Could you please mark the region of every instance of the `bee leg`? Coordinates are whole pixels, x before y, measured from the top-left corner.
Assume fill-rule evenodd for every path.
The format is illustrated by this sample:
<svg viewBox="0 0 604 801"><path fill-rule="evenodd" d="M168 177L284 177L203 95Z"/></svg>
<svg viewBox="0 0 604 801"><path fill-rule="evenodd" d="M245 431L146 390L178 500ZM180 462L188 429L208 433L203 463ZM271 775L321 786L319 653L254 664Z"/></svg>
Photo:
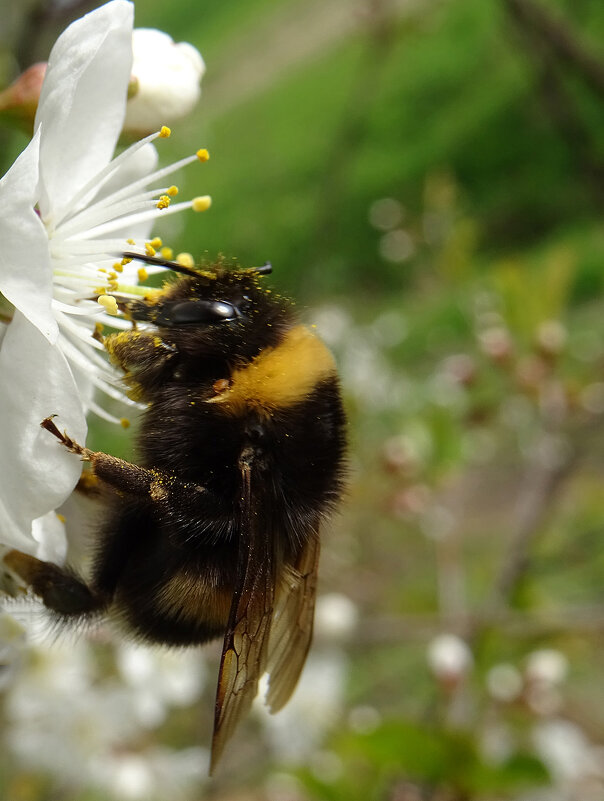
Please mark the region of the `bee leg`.
<svg viewBox="0 0 604 801"><path fill-rule="evenodd" d="M174 477L155 469L147 469L102 452L93 451L80 445L69 437L65 432L61 433L50 417L41 422L41 426L58 438L65 447L73 453L81 456L82 460L90 463L92 468L91 478L86 478L85 482L93 481L95 477L119 491L132 495L149 496L155 501L166 499L171 492L183 492L188 495L191 491L206 492L204 488L197 485L187 484L180 482Z"/></svg>
<svg viewBox="0 0 604 801"><path fill-rule="evenodd" d="M7 567L21 578L44 603L46 607L66 617L73 616L79 616L98 611L106 607L107 603L106 599L91 591L85 583L66 569L49 562L45 562L34 557L16 550L11 550L4 556L3 560Z"/></svg>
<svg viewBox="0 0 604 801"><path fill-rule="evenodd" d="M204 494L209 498L209 492L203 486L183 482L173 476L156 469L147 469L102 452L89 452L89 458L94 476L119 491L131 495L148 497L153 501L165 501L169 498L190 498L192 493Z"/></svg>

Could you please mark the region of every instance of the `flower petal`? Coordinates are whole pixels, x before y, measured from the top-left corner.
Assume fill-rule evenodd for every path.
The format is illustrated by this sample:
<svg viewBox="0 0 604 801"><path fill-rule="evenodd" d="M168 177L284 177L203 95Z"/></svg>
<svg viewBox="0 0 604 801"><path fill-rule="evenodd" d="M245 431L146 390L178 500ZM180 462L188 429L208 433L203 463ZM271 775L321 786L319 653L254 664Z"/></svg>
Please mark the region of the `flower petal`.
<svg viewBox="0 0 604 801"><path fill-rule="evenodd" d="M124 0L113 0L71 24L59 38L51 52L37 112L35 126L42 125L43 132L40 150L40 166L41 186L40 207L44 220L48 221L60 214L78 189L111 159L124 120L127 91L131 71L132 55L131 41L133 20L133 4Z"/></svg>
<svg viewBox="0 0 604 801"><path fill-rule="evenodd" d="M0 240L2 244L0 251L0 292L29 319L50 342L57 341L58 327L51 309L52 287L52 272L46 231L34 209L38 180L39 130L0 182L0 206L3 210L0 220Z"/></svg>
<svg viewBox="0 0 604 801"><path fill-rule="evenodd" d="M64 564L67 551L67 541L65 525L55 512L51 511L41 517L35 519L32 524L32 534L33 538L37 544L35 556L44 561L49 561L59 564Z"/></svg>
<svg viewBox="0 0 604 801"><path fill-rule="evenodd" d="M83 443L86 435L86 424L76 386L65 358L58 348L51 346L25 316L17 311L6 332L0 350L0 406L2 413L0 424L0 535L3 542L35 554L39 546L32 537L32 522L58 507L71 493L81 473L81 461L61 446L51 434L40 427L40 421L52 414L59 413L58 425L67 430L74 439Z"/></svg>

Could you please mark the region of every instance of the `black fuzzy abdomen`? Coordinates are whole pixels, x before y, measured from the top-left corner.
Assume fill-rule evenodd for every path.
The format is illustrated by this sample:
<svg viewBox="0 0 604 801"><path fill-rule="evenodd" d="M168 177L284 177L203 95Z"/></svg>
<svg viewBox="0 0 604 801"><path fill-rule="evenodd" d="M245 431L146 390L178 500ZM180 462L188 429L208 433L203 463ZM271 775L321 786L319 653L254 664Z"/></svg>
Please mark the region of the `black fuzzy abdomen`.
<svg viewBox="0 0 604 801"><path fill-rule="evenodd" d="M173 508L168 500L157 505L146 499L123 499L117 501L111 525L95 560L92 584L96 591L111 600L109 607L112 616L139 639L172 645L201 644L224 633L236 578L237 548L232 519L216 519L214 510L209 510L203 521L206 537L200 537L198 523L203 513L192 500L188 511ZM209 542L211 530L215 542Z"/></svg>
<svg viewBox="0 0 604 801"><path fill-rule="evenodd" d="M98 591L113 599L112 612L142 639L176 645L198 644L223 634L236 583L240 532L245 529L241 519L242 477L240 461L243 451L253 454L252 469L260 479L253 484L261 489L267 537L278 540L267 544L280 562L294 563L321 516L332 510L342 493L345 421L336 377L323 380L309 395L289 407L269 411L252 408L236 418L211 404L192 404L187 393L167 393L164 404L154 404L145 416L142 441L145 465L173 475L181 482L204 487L205 493L192 490L162 499L115 499L113 516L97 558L93 583ZM168 413L173 419L166 425Z"/></svg>

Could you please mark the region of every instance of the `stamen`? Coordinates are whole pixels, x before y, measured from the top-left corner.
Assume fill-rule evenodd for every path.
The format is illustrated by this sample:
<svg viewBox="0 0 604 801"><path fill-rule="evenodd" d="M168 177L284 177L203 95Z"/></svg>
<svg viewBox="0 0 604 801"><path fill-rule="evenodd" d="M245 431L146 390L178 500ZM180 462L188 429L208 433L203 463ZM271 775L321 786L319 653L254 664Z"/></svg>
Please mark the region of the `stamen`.
<svg viewBox="0 0 604 801"><path fill-rule="evenodd" d="M94 196L124 162L128 160L144 146L158 138L160 134L157 132L149 135L131 145L124 151L114 158L101 170L89 179L89 180L73 197L61 216L58 216L54 223L56 229L65 219L69 217L71 212L78 209L87 195Z"/></svg>
<svg viewBox="0 0 604 801"><path fill-rule="evenodd" d="M211 205L211 197L207 195L194 198L191 202L191 208L196 212L203 212L209 209Z"/></svg>
<svg viewBox="0 0 604 801"><path fill-rule="evenodd" d="M72 332L63 332L60 336L61 348L74 366L80 369L95 386L104 392L107 396L131 405L135 402L128 403L128 399L123 389L123 385L116 372L106 359L102 359L102 365L96 360L96 365L99 369L91 369L91 356L98 360L102 358L97 354L89 351L88 344L77 337L74 342Z"/></svg>
<svg viewBox="0 0 604 801"><path fill-rule="evenodd" d="M115 298L109 295L103 294L97 298L97 302L105 309L108 314L117 316L118 312L118 306Z"/></svg>
<svg viewBox="0 0 604 801"><path fill-rule="evenodd" d="M170 136L170 128L165 127L131 145L86 182L54 220L44 220L48 233L54 285L52 307L60 328L60 346L75 372L108 396L138 408L143 406L125 396L121 374L107 360L104 345L104 326L126 331L131 329L132 321L121 314L130 299L148 298L158 291L141 285L120 284L121 273L126 280L134 281L134 269L141 283L152 273L170 269L197 276L191 254L181 254L176 264L172 263L173 251L158 237L136 244L134 239L123 240L122 232L143 223L154 222L158 217L187 209L206 211L212 203L208 195L179 203L171 203L178 193L177 185L169 185L165 177L195 161L204 162L210 158L206 148L144 176L136 166L138 179L124 186L121 170L144 147L156 139ZM86 407L103 418L126 426L126 418L118 419L93 402L86 400ZM134 257L149 264L124 271ZM103 188L115 180L121 186L113 192ZM116 262L116 254L124 255ZM133 252L125 251L129 245Z"/></svg>
<svg viewBox="0 0 604 801"><path fill-rule="evenodd" d="M61 240L70 239L86 238L92 232L105 227L113 221L120 221L126 214L130 214L155 205L157 196L162 192L163 188L155 188L139 193L136 198L122 195L119 199L116 193L94 204L90 205L61 226L57 233Z"/></svg>

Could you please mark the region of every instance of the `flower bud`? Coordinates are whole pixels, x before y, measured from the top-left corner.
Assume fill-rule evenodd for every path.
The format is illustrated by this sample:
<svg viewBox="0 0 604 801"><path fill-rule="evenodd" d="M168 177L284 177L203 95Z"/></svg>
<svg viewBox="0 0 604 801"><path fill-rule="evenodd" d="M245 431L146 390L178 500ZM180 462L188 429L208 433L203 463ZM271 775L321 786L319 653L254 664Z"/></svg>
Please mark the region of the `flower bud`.
<svg viewBox="0 0 604 801"><path fill-rule="evenodd" d="M46 62L39 62L29 67L6 89L0 93L0 113L13 118L17 123L31 132L38 104L42 84L46 71L47 66Z"/></svg>
<svg viewBox="0 0 604 801"><path fill-rule="evenodd" d="M481 349L486 356L494 362L501 364L507 363L513 355L514 348L510 333L504 326L495 326L487 329L480 333L479 338L479 342Z"/></svg>
<svg viewBox="0 0 604 801"><path fill-rule="evenodd" d="M562 352L566 344L568 336L568 332L559 320L545 320L537 329L536 343L539 351L544 357L554 358Z"/></svg>
<svg viewBox="0 0 604 801"><path fill-rule="evenodd" d="M154 29L134 29L132 38L133 54L132 75L129 90L124 131L145 134L186 115L194 108L200 96L200 81L205 71L205 63L196 48L187 43L174 43L169 35Z"/></svg>
<svg viewBox="0 0 604 801"><path fill-rule="evenodd" d="M455 635L449 634L442 634L435 637L428 646L427 661L432 672L443 687L449 690L455 689L463 680L472 667L473 663L473 657L470 649L464 640Z"/></svg>

